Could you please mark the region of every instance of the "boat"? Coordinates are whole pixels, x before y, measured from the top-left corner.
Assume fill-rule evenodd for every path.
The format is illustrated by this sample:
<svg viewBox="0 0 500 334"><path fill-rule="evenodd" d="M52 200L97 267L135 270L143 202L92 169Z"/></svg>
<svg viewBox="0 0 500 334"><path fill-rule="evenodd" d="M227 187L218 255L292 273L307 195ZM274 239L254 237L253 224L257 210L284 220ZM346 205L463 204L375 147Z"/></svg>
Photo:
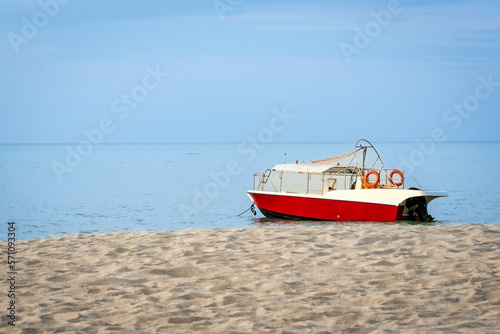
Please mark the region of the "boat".
<svg viewBox="0 0 500 334"><path fill-rule="evenodd" d="M255 205L265 217L292 220L355 221L368 222L420 221L427 222L435 219L428 213L427 205L436 198L449 196L446 191L422 190L418 183L409 173L396 169L386 169L375 147L368 140L362 139L357 142L353 151L326 159L307 162L283 163L254 173L253 188L247 192L253 202L252 211L256 214L254 207Z"/></svg>

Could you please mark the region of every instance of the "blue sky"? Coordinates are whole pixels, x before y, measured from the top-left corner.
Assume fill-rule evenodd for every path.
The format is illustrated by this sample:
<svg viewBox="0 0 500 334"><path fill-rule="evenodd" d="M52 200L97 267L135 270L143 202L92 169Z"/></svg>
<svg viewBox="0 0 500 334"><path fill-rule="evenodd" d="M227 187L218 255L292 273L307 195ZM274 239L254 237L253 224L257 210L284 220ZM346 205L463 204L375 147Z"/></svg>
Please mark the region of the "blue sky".
<svg viewBox="0 0 500 334"><path fill-rule="evenodd" d="M43 0L37 1L5 0L0 3L0 88L2 104L0 116L0 143L75 143L85 138L83 132L98 129L104 119L113 123L101 139L103 143L138 142L240 142L268 126L277 108L295 116L274 139L285 142L352 141L362 138L378 141L412 141L432 138L433 131L440 128L448 140L500 140L500 48L500 2L483 0L457 1L319 1L237 0L149 1ZM465 104L470 108L460 114L455 107ZM129 96L128 105L123 96Z"/></svg>

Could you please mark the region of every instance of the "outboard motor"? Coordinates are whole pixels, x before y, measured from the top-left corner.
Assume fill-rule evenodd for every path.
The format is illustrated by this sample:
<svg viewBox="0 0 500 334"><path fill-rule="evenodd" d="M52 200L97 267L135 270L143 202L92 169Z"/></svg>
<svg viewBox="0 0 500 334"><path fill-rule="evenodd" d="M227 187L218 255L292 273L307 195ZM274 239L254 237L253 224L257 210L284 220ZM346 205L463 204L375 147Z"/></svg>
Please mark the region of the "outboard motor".
<svg viewBox="0 0 500 334"><path fill-rule="evenodd" d="M416 220L418 216L418 221L427 221L425 222L431 221L435 218L428 214L427 207L427 202L424 196L414 197L406 199L406 207L408 208L409 220Z"/></svg>

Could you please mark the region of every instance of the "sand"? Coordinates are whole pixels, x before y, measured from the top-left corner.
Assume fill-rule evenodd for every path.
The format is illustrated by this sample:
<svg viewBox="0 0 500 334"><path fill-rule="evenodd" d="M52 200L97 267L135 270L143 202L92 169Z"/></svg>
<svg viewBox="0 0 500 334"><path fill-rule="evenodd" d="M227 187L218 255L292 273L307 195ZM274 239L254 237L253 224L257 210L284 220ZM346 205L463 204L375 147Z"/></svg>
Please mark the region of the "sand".
<svg viewBox="0 0 500 334"><path fill-rule="evenodd" d="M92 333L191 333L196 331L210 333L368 333L424 333L435 332L458 333L500 333L500 225L424 226L410 226L375 224L312 225L265 226L242 229L193 229L171 232L116 233L93 236L78 236L17 242L19 272L16 278L16 327L7 326L7 290L1 293L1 316L0 332L19 333L79 332ZM0 245L3 260L7 246L3 241ZM3 279L2 288L8 290L7 283ZM1 269L8 271L4 260Z"/></svg>

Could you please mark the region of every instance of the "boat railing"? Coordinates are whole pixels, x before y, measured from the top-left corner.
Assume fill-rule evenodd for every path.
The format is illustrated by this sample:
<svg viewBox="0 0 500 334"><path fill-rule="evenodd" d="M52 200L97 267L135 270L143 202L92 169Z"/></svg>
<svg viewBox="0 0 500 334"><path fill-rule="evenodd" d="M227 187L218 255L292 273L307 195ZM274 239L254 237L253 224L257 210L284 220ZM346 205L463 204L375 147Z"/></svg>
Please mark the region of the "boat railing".
<svg viewBox="0 0 500 334"><path fill-rule="evenodd" d="M395 169L378 168L374 168L366 169L362 169L361 173L364 183L364 188L399 188L404 189L406 181L406 172ZM379 181L375 185L369 186L375 182L367 185L367 176L372 171L377 173L379 177Z"/></svg>
<svg viewBox="0 0 500 334"><path fill-rule="evenodd" d="M272 171L269 169L262 170L262 169L254 173L253 188L255 190L264 190L264 188L268 182L269 182L273 189L277 192L279 191L277 187L273 184L272 180L269 180Z"/></svg>
<svg viewBox="0 0 500 334"><path fill-rule="evenodd" d="M353 171L346 168L344 172L332 173L325 173L282 171L276 171L269 169L260 170L254 173L253 189L260 191L283 192L314 194L324 194L330 191L354 189L377 188L397 188L404 189L407 176L414 180L419 187L418 183L413 176L406 172L395 169L375 168L357 168ZM297 178L285 176L289 174L302 174L303 180L297 183ZM355 186L358 181L362 185ZM378 182L375 182L374 178L378 178ZM291 181L294 185L290 186ZM368 174L373 174L373 176L367 175ZM303 182L303 186L299 185ZM332 181L332 185L328 184Z"/></svg>
<svg viewBox="0 0 500 334"><path fill-rule="evenodd" d="M256 190L262 190L259 188L262 188L262 183L264 170L260 170L256 172L254 172L253 185L253 189Z"/></svg>

